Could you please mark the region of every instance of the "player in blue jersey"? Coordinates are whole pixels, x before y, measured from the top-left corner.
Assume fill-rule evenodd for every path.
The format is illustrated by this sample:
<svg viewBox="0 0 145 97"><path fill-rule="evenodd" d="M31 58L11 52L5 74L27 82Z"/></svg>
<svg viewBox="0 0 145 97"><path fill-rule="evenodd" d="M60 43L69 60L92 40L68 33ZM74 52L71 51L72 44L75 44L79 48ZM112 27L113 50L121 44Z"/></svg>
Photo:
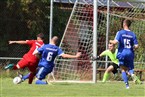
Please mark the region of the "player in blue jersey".
<svg viewBox="0 0 145 97"><path fill-rule="evenodd" d="M118 31L114 40L110 40L110 43L117 44L118 42L118 50L117 57L119 61L119 65L121 69L122 73L122 77L126 85L126 88L129 89L128 77L127 76L126 71L130 71L129 72L133 77L134 73L134 50L138 48L138 43L135 33L130 30L129 28L131 24L131 21L126 19L124 19L122 25L123 23L123 30Z"/></svg>
<svg viewBox="0 0 145 97"><path fill-rule="evenodd" d="M41 55L41 58L38 65L39 69L37 74L36 75L37 80L36 81L35 83L38 84L47 84L47 82L42 80L45 79L46 75L52 72L52 71L54 67L54 61L57 55L58 56L62 56L64 58L79 58L81 56L81 52L79 52L75 55L65 54L62 50L62 49L57 46L56 47L57 40L58 42L58 37L56 36L54 36L51 40L49 44L46 44L44 45L36 51L35 52L34 54L37 55Z"/></svg>

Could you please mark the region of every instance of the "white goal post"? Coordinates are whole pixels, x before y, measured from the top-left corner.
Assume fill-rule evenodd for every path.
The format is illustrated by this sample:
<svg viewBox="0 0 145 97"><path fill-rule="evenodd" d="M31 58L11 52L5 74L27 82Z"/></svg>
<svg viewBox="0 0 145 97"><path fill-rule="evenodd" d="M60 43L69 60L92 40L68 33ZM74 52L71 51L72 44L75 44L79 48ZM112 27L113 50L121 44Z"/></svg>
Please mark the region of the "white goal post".
<svg viewBox="0 0 145 97"><path fill-rule="evenodd" d="M76 54L76 52L82 52L82 57L78 59L63 59L60 57L56 58L55 63L54 76L56 80L54 81L65 82L80 82L85 83L83 82L89 83L93 83L93 80L96 81L96 66L93 70L93 68L96 64L95 60L93 64L92 63L91 58L93 55L93 51L95 51L94 57L95 55L96 57L96 51L98 50L93 50L93 45L96 49L96 42L97 38L96 37L94 38L92 37L94 36L98 36L97 35L96 33L93 35L93 6L93 2L90 2L90 0L77 0L74 5L72 12L67 25L63 36L61 41L60 46L65 53L74 54ZM95 39L94 44L93 43L93 39L94 39ZM97 22L97 17L95 17L95 18ZM96 22L95 26L97 24ZM94 29L95 33L96 31ZM92 75L95 74L94 76Z"/></svg>

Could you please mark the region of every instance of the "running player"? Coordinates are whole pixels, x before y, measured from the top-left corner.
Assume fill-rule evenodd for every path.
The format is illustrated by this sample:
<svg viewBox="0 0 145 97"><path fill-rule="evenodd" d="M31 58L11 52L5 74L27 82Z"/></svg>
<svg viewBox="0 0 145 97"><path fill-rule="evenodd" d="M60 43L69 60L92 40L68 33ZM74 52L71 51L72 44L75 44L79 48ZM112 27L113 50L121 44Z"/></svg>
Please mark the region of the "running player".
<svg viewBox="0 0 145 97"><path fill-rule="evenodd" d="M138 43L135 33L130 30L129 28L131 24L131 21L126 19L124 21L123 19L122 27L123 25L123 30L118 31L114 40L110 40L110 43L117 44L118 42L118 50L117 57L119 61L119 65L121 69L122 73L122 80L123 78L125 85L126 83L126 89L129 89L128 77L127 76L126 71L130 71L129 72L133 77L134 73L134 50L138 48Z"/></svg>
<svg viewBox="0 0 145 97"><path fill-rule="evenodd" d="M56 36L54 36L51 40L49 44L46 44L40 48L35 52L33 53L37 55L41 54L41 56L42 56L38 65L39 69L37 75L36 73L37 81L36 79L36 84L49 84L45 81L42 80L45 79L46 75L52 72L52 71L54 67L54 61L57 55L58 56L62 56L64 58L77 58L81 56L81 53L79 52L75 55L65 54L62 50L62 49L57 46L56 47L57 40L58 42L58 37Z"/></svg>
<svg viewBox="0 0 145 97"><path fill-rule="evenodd" d="M5 69L11 69L15 70L20 69L27 67L28 67L28 68L30 72L31 73L27 76L29 76L29 80L28 83L31 84L32 84L33 78L34 77L36 73L36 69L39 61L39 58L34 55L34 51L38 49L37 48L41 47L44 43L43 44L44 35L45 34L41 33L37 35L37 40L33 40L19 41L9 41L9 44L15 44L13 43L18 44L26 44L30 46L30 49L23 57L17 64L10 64L5 67Z"/></svg>

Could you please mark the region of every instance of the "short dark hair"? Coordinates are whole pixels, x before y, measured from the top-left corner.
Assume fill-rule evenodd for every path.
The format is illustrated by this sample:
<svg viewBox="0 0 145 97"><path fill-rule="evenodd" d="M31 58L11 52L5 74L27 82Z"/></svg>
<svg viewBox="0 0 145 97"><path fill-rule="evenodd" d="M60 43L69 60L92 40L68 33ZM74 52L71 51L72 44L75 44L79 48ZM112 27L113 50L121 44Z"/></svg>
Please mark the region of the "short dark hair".
<svg viewBox="0 0 145 97"><path fill-rule="evenodd" d="M44 34L43 33L39 33L38 35L37 33L37 37L41 37L39 38L44 39Z"/></svg>
<svg viewBox="0 0 145 97"><path fill-rule="evenodd" d="M124 23L129 27L130 27L132 22L130 20L126 19L122 22Z"/></svg>
<svg viewBox="0 0 145 97"><path fill-rule="evenodd" d="M57 36L53 36L52 39L55 43L56 45L58 43L59 39L59 37Z"/></svg>

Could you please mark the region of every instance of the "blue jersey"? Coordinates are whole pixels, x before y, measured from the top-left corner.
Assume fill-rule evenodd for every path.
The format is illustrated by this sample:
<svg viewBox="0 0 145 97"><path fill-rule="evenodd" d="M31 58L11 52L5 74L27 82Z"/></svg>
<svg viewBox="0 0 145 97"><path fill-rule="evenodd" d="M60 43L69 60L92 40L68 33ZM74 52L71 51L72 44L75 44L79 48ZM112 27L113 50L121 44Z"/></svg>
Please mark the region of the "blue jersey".
<svg viewBox="0 0 145 97"><path fill-rule="evenodd" d="M117 58L119 61L119 66L123 65L129 68L130 69L134 69L134 51L133 49L134 45L138 45L138 42L135 34L129 30L121 30L117 32L115 39L116 40L118 41L118 49Z"/></svg>
<svg viewBox="0 0 145 97"><path fill-rule="evenodd" d="M57 56L61 56L61 54L63 54L62 48L61 50L58 46L51 44L46 44L44 45L38 49L38 51L41 55L41 59L38 65L40 67L44 67L48 68L52 67L53 69L54 65L54 61L56 57Z"/></svg>
<svg viewBox="0 0 145 97"><path fill-rule="evenodd" d="M118 46L118 52L122 52L124 50L122 49L131 50L133 53L134 51L133 50L133 46L138 44L138 42L136 36L132 31L128 30L121 30L119 31L118 31L116 35L115 40L117 40L119 45Z"/></svg>

